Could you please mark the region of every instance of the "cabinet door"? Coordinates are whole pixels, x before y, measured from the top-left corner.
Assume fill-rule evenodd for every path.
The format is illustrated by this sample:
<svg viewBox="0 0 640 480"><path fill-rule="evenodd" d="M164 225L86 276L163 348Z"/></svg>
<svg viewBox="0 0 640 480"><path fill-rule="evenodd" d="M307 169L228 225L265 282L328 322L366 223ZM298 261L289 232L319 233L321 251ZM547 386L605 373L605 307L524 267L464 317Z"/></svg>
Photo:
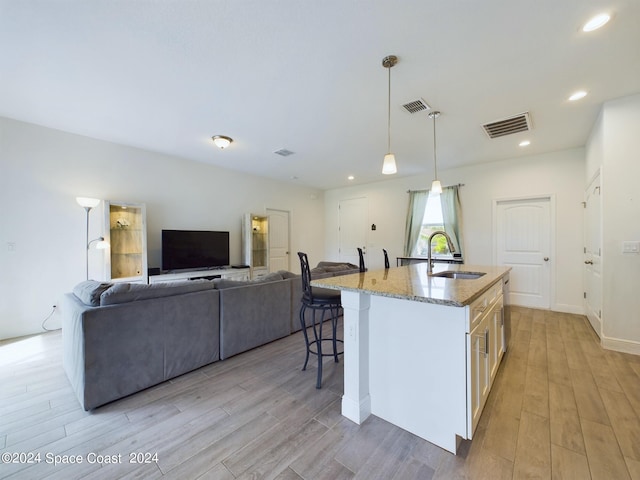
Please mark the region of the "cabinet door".
<svg viewBox="0 0 640 480"><path fill-rule="evenodd" d="M500 296L490 311L488 316L490 333L489 334L489 343L488 347L489 355L490 381L492 384L496 375L504 352L503 319L503 307L502 296Z"/></svg>
<svg viewBox="0 0 640 480"><path fill-rule="evenodd" d="M490 379L489 356L487 351L489 331L488 324L488 315L484 318L471 333L467 335L467 347L470 361L469 368L469 380L468 391L470 395L468 399L469 414L468 439L472 438L472 433L476 427L480 417L490 389Z"/></svg>

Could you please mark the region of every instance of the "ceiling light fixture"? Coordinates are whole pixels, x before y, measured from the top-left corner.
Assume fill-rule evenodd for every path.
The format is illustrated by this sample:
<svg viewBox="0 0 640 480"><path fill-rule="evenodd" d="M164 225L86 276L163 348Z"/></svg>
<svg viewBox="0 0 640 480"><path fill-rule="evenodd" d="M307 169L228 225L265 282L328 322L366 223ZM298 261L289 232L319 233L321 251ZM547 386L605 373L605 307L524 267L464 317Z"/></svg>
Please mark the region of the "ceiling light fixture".
<svg viewBox="0 0 640 480"><path fill-rule="evenodd" d="M220 135L216 135L211 137L215 145L222 150L223 150L229 146L233 141L233 139L227 136Z"/></svg>
<svg viewBox="0 0 640 480"><path fill-rule="evenodd" d="M391 122L390 118L390 106L391 84L391 69L397 62L397 57L393 55L388 55L381 61L384 68L388 69L388 148L388 152L384 157L382 173L386 175L398 173L394 155L391 151L391 141L390 126Z"/></svg>
<svg viewBox="0 0 640 480"><path fill-rule="evenodd" d="M442 187L437 175L437 166L436 143L436 118L440 116L441 111L433 111L428 114L429 118L433 119L433 139L434 161L434 179L432 183L430 193L438 195L442 193Z"/></svg>
<svg viewBox="0 0 640 480"><path fill-rule="evenodd" d="M597 15L589 20L582 28L582 32L590 32L598 29L605 25L610 20L611 16L605 13Z"/></svg>
<svg viewBox="0 0 640 480"><path fill-rule="evenodd" d="M521 147L524 147L529 146L531 142L528 140L524 140L519 143L520 148Z"/></svg>
<svg viewBox="0 0 640 480"><path fill-rule="evenodd" d="M351 181L354 180L355 177L352 175L350 175L346 178Z"/></svg>
<svg viewBox="0 0 640 480"><path fill-rule="evenodd" d="M583 98L586 97L587 93L586 91L578 91L574 93L567 99L570 101L575 101Z"/></svg>

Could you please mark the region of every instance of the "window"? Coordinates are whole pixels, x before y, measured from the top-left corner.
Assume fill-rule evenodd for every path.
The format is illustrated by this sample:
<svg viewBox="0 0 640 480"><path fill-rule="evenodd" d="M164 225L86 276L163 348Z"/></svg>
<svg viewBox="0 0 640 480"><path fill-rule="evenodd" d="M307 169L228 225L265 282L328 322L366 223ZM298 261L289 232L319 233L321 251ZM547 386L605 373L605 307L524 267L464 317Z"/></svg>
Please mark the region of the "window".
<svg viewBox="0 0 640 480"><path fill-rule="evenodd" d="M444 231L444 224L441 201L441 195L429 195L423 219L420 233L416 248L416 252L418 256L427 256L429 247L428 243L428 239L431 234L436 231ZM433 255L450 255L450 253L446 240L441 234L433 238L432 245L432 251Z"/></svg>
<svg viewBox="0 0 640 480"><path fill-rule="evenodd" d="M459 185L443 187L443 192L438 196L429 196L429 190L419 190L409 191L409 201L405 232L405 253L407 257L417 256L424 257L428 255L428 239L431 234L438 230L446 231L450 238L456 254L462 258L462 239L461 235L462 227L461 207L458 193ZM452 256L444 236L435 236L432 243L432 252L438 256Z"/></svg>

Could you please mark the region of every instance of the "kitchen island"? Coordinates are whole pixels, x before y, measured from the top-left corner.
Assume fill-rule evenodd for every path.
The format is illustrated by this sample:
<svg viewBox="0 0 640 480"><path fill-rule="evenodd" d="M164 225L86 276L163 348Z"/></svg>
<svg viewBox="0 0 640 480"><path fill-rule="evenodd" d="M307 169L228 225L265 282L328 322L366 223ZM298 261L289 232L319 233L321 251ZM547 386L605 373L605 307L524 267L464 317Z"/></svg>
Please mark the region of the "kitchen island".
<svg viewBox="0 0 640 480"><path fill-rule="evenodd" d="M314 280L312 286L341 290L344 313L344 392L342 400L342 415L359 424L372 413L455 454L461 439L471 439L505 349L502 287L509 274L510 267L462 265L443 265L434 267L434 275L427 276L427 263ZM468 272L476 275L461 275L457 278L442 277L443 272Z"/></svg>

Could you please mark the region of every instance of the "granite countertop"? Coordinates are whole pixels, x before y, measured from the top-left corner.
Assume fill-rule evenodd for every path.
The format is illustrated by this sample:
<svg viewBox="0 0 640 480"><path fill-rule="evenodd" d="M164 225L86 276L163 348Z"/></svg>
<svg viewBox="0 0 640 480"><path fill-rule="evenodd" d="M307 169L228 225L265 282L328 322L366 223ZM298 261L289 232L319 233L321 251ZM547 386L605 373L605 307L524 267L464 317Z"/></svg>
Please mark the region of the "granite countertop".
<svg viewBox="0 0 640 480"><path fill-rule="evenodd" d="M316 287L366 293L388 297L458 307L468 305L508 273L512 267L495 266L461 265L448 265L436 264L433 269L434 273L445 271L479 272L486 274L476 279L455 279L427 276L427 262L400 267L369 271L360 273L312 280L311 285Z"/></svg>

